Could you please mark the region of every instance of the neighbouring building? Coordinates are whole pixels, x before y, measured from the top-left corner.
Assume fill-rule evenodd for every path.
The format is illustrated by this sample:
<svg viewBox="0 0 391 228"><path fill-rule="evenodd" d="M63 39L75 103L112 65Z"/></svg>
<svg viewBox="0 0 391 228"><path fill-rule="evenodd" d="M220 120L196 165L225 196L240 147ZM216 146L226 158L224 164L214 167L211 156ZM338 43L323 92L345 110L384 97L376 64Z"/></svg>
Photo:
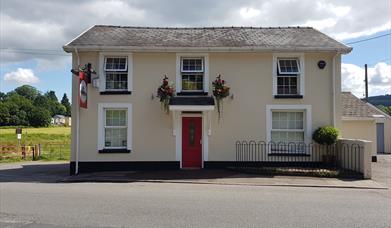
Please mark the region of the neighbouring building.
<svg viewBox="0 0 391 228"><path fill-rule="evenodd" d="M79 172L102 170L164 169L225 167L235 162L235 141L240 140L258 140L278 142L311 143L313 131L321 126L330 125L343 128L341 98L341 55L349 53L351 48L310 27L285 27L265 28L243 27L172 28L105 26L97 25L89 29L64 46L64 50L72 54L72 64L73 70L90 62L96 71L88 88L88 109L78 107L79 78L72 75L72 111L73 115L72 136L71 173L75 173L77 161ZM212 91L212 83L219 74L230 88L230 96L224 99L220 119L216 109ZM175 96L170 100L168 113L163 112L156 96L157 89L161 84L164 74L175 87Z"/></svg>
<svg viewBox="0 0 391 228"><path fill-rule="evenodd" d="M51 124L54 125L61 126L59 125L64 126L71 126L71 117L62 115L54 115L51 120Z"/></svg>
<svg viewBox="0 0 391 228"><path fill-rule="evenodd" d="M349 92L342 92L341 100L342 104L342 122L341 133L343 138L358 139L362 139L372 141L372 152L374 157L378 153L391 153L391 117L371 104L358 98Z"/></svg>

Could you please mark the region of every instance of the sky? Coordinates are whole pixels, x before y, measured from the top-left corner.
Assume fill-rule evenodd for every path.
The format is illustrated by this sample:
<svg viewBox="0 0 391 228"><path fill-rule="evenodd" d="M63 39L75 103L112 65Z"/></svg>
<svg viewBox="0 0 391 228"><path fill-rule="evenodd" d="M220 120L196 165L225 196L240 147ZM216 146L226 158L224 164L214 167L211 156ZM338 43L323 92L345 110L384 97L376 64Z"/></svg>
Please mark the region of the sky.
<svg viewBox="0 0 391 228"><path fill-rule="evenodd" d="M62 46L87 29L95 24L114 25L179 27L232 26L255 26L259 27L280 26L311 26L341 42L346 44L374 37L383 36L372 40L350 44L354 48L351 53L342 57L342 91L350 91L360 98L364 96L364 64L368 64L369 86L369 96L391 94L391 0L247 0L168 0L164 1L154 0L82 0L78 1L68 0L36 0L32 1L20 0L0 0L0 92L7 92L23 84L28 84L36 87L43 92L54 90L59 98L66 92L70 98L71 86L71 56L62 50Z"/></svg>

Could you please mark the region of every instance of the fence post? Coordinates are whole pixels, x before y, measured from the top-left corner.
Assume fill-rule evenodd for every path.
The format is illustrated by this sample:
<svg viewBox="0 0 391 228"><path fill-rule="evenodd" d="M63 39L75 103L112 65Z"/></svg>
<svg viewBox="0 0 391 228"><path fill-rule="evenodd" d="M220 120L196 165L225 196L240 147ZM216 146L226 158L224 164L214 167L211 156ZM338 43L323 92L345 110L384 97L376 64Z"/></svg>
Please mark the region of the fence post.
<svg viewBox="0 0 391 228"><path fill-rule="evenodd" d="M372 176L372 166L371 168L372 162L372 143L374 142L368 141L363 141L363 145L360 145L360 146L359 150L362 150L363 156L363 175L365 179L370 179ZM362 153L361 152L361 151L358 152Z"/></svg>
<svg viewBox="0 0 391 228"><path fill-rule="evenodd" d="M35 144L34 146L34 150L35 154L34 158L37 159L38 155L38 145Z"/></svg>
<svg viewBox="0 0 391 228"><path fill-rule="evenodd" d="M38 144L38 156L41 157L42 150L41 145L42 144Z"/></svg>
<svg viewBox="0 0 391 228"><path fill-rule="evenodd" d="M26 152L25 148L26 150L25 146L21 146L22 148L22 158L25 159L26 157Z"/></svg>
<svg viewBox="0 0 391 228"><path fill-rule="evenodd" d="M59 145L60 149L59 147L60 151L60 160L62 160L62 145L61 144Z"/></svg>

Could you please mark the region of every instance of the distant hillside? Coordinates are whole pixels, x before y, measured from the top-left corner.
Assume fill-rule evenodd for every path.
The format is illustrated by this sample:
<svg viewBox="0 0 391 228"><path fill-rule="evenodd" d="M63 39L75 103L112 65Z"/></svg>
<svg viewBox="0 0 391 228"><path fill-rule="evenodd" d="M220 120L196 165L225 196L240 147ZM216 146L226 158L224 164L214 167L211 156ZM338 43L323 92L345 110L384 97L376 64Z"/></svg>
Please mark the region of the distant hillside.
<svg viewBox="0 0 391 228"><path fill-rule="evenodd" d="M370 103L376 106L379 105L387 106L391 106L391 94L386 94L388 95L372 96L368 98L369 103Z"/></svg>

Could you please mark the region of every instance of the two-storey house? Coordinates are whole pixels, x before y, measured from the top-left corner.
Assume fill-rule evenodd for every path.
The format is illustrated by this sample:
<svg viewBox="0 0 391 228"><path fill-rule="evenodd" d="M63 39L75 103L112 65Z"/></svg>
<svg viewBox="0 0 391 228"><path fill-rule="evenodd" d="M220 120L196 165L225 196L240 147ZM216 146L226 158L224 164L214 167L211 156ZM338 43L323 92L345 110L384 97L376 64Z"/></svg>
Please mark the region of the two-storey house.
<svg viewBox="0 0 391 228"><path fill-rule="evenodd" d="M235 161L235 140L252 139L275 142L311 143L311 136L314 130L323 125L341 126L341 55L349 53L351 48L310 27L276 27L270 28L240 27L173 28L105 26L98 25L89 29L64 46L64 50L72 54L72 65L74 69L90 62L95 72L88 87L88 109L78 107L79 78L72 76L72 138L71 173L88 171L113 170L204 168L225 167ZM168 114L162 110L155 92L161 84L164 74L175 87L175 95L170 101ZM220 119L217 112L212 92L212 83L219 74L230 88L230 95L223 100Z"/></svg>

